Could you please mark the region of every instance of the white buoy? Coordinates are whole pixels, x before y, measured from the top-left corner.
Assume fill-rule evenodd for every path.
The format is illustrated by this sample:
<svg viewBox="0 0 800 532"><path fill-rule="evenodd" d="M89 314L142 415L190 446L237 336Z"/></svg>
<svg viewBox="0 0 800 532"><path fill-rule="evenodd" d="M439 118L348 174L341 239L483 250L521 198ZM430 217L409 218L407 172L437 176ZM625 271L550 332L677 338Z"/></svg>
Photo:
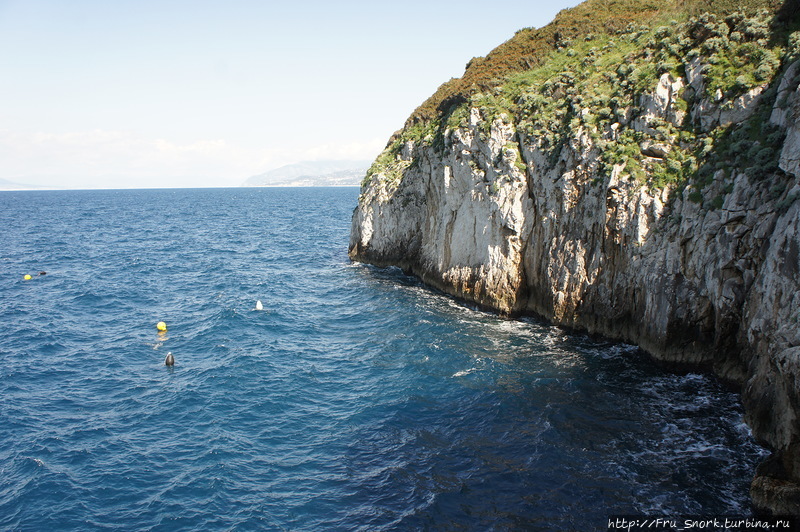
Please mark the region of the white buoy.
<svg viewBox="0 0 800 532"><path fill-rule="evenodd" d="M256 310L263 310L263 305L261 301L259 300L257 300L256 305Z"/></svg>

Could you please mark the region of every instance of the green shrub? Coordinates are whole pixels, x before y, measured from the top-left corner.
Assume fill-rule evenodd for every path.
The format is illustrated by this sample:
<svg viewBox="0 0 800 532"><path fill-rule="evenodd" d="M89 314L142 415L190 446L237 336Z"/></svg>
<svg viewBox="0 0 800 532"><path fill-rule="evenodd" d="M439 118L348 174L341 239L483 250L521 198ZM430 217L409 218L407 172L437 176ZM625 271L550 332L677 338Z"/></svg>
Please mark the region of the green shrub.
<svg viewBox="0 0 800 532"><path fill-rule="evenodd" d="M705 132L694 128L688 112L699 98L714 98L718 91L723 94L723 106L731 107L734 98L757 86L771 83L787 59L800 56L800 32L797 27L772 23L780 2L771 0L589 0L574 8L562 11L553 23L541 29L524 29L484 57L471 59L463 76L447 81L413 113L402 130L368 171L366 181L379 173L398 180L407 162L398 160L399 151L408 140L441 150L447 150L447 131L467 126L471 107L481 112L483 136L488 133L494 119L510 120L525 141L536 145L554 164L564 147L581 131L588 133L597 148L598 173L593 182L601 182L615 164L623 164L629 177L651 188L692 185L691 200L702 204L704 190L719 170L738 169L757 179L776 169L783 133L770 125L767 117L776 96L771 88L763 94L760 112L747 122ZM661 75L685 76L685 63L698 56L707 67L705 93L696 95L691 88L679 94L673 102L675 110L687 112L683 125L650 119L648 134L634 131L630 122L643 114L641 95L653 91ZM643 156L641 144L645 141L666 143L672 147L667 157L659 160ZM520 155L514 164L521 173L528 170ZM720 200L716 197L708 203L713 209ZM613 124L617 137L609 136Z"/></svg>

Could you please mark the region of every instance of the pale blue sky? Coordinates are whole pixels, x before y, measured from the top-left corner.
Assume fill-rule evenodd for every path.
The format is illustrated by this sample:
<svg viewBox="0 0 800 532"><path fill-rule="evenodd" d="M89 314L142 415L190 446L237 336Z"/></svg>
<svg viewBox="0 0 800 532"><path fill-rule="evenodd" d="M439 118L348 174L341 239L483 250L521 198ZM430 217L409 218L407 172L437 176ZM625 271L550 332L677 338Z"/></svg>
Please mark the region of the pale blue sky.
<svg viewBox="0 0 800 532"><path fill-rule="evenodd" d="M82 187L237 186L249 176L295 161L322 159L372 159L413 110L445 80L461 75L468 59L485 54L524 27L546 25L559 10L579 4L578 0L529 1L487 0L377 2L145 0L0 0L0 179L53 186Z"/></svg>

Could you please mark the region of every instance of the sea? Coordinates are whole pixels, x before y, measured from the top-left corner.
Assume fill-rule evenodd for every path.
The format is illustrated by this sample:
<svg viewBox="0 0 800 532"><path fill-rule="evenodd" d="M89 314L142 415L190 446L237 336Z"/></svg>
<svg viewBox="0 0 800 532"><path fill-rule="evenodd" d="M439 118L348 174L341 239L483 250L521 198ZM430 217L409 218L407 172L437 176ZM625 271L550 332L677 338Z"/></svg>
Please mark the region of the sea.
<svg viewBox="0 0 800 532"><path fill-rule="evenodd" d="M347 254L352 212L358 201L357 187L50 191L1 192L0 201L0 530L183 530L370 531L393 530L606 530L610 515L753 515L747 494L755 466L766 454L747 430L737 392L707 374L661 368L635 347L560 329L533 318L510 320L472 307L429 288L395 268L384 269L349 261ZM173 353L175 365L165 366L166 353Z"/></svg>

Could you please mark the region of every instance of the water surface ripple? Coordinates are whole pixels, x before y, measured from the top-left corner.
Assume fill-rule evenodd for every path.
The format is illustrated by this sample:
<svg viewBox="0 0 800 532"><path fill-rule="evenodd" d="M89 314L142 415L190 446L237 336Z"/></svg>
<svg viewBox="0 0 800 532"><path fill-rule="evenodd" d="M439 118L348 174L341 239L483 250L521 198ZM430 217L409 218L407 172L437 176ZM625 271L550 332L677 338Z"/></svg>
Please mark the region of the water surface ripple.
<svg viewBox="0 0 800 532"><path fill-rule="evenodd" d="M356 188L17 192L0 193L0 444L0 530L441 530L603 530L608 514L750 514L747 492L752 469L762 454L744 425L737 397L707 375L666 373L629 346L592 340L532 321L510 321L460 305L396 271L349 263L346 250ZM173 369L163 366L168 350L177 358ZM159 335L154 325L163 319L170 328Z"/></svg>

